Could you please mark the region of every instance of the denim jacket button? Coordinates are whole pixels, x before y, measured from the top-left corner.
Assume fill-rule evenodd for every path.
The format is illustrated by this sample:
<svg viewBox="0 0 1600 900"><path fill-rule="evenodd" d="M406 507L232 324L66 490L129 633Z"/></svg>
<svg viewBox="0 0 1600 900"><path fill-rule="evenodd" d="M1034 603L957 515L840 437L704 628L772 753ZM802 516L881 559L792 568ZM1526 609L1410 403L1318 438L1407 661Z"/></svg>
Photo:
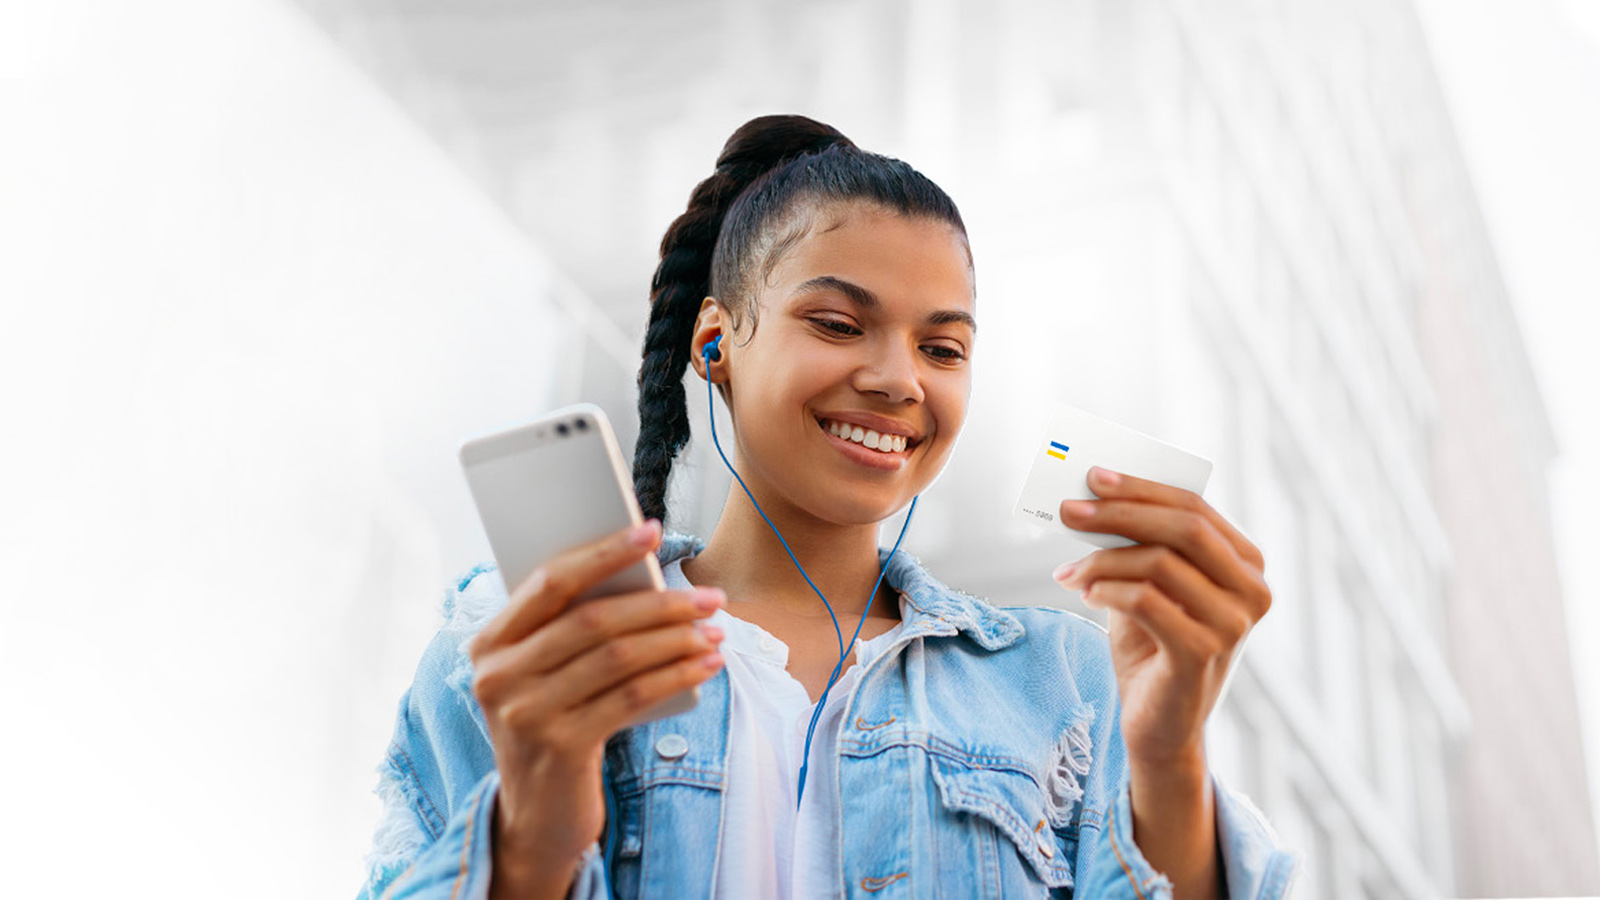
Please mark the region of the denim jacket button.
<svg viewBox="0 0 1600 900"><path fill-rule="evenodd" d="M1046 859L1053 859L1055 850L1049 831L1041 831L1036 834L1036 842L1038 847Z"/></svg>
<svg viewBox="0 0 1600 900"><path fill-rule="evenodd" d="M682 735L673 733L663 736L655 743L655 749L659 756L668 760L675 760L681 758L688 752L689 746L687 741Z"/></svg>

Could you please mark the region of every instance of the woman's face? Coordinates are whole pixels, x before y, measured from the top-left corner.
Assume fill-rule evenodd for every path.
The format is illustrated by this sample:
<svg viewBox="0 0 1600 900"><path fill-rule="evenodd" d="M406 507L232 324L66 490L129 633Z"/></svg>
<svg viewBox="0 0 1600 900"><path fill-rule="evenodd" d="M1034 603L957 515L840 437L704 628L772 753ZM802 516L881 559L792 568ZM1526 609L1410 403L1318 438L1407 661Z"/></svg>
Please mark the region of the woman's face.
<svg viewBox="0 0 1600 900"><path fill-rule="evenodd" d="M952 226L934 219L910 219L875 207L853 204L818 213L819 226L782 256L765 283L758 286L759 321L751 338L752 316L742 316L738 332L729 333L727 314L707 298L692 345L697 369L704 376L701 348L720 332L722 359L712 377L729 384L740 474L764 504L786 502L824 520L844 525L879 522L928 486L943 468L964 421L970 393L974 326L974 288L964 240ZM876 449L830 432L845 425L885 436Z"/></svg>

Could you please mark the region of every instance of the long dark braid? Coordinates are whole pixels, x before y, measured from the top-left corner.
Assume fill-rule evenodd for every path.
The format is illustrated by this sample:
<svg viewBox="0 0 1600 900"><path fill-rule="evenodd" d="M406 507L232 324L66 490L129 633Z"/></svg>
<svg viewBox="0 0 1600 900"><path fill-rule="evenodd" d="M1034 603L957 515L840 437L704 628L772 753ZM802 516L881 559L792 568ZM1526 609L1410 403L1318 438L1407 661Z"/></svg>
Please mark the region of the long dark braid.
<svg viewBox="0 0 1600 900"><path fill-rule="evenodd" d="M764 116L745 123L729 139L718 157L715 173L694 188L686 211L672 223L661 242L661 259L651 282L652 307L638 379L640 428L633 463L634 485L644 516L666 520L665 496L673 462L691 436L683 379L688 364L693 327L703 298L709 294L713 254L723 219L735 199L761 175L804 154L849 141L840 131L801 116Z"/></svg>
<svg viewBox="0 0 1600 900"><path fill-rule="evenodd" d="M947 222L965 237L965 227L953 201L937 185L900 160L863 151L836 129L802 116L783 115L754 118L732 134L718 158L715 173L695 187L686 212L674 221L661 241L661 260L652 279L652 308L638 381L640 426L633 467L634 488L644 515L666 521L666 493L673 462L691 436L683 379L688 364L695 321L703 299L714 295L728 311L736 328L741 311L755 316L755 283L809 224L774 242L766 232L780 222L795 223L792 214L802 200L829 201L863 200L906 216L927 217Z"/></svg>

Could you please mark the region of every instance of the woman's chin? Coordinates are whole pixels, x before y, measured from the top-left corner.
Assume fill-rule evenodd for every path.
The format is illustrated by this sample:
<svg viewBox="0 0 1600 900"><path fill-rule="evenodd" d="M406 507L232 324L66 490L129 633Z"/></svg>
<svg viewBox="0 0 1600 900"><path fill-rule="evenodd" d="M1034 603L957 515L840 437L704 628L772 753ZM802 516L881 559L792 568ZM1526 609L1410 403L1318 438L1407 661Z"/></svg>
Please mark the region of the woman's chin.
<svg viewBox="0 0 1600 900"><path fill-rule="evenodd" d="M847 500L837 497L831 497L814 507L814 512L819 518L843 527L854 526L877 525L901 510L910 500L900 501L896 498L875 498L858 496Z"/></svg>

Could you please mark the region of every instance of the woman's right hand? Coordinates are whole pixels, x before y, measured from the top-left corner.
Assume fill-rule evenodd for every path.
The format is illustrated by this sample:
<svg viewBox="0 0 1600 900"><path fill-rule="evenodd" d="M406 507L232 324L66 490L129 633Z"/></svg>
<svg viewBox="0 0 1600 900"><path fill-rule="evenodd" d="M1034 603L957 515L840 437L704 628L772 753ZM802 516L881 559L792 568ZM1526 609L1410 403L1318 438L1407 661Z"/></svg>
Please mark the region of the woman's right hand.
<svg viewBox="0 0 1600 900"><path fill-rule="evenodd" d="M720 628L699 623L726 602L720 589L642 591L570 603L573 598L653 552L661 538L660 522L652 520L561 553L515 588L505 609L468 643L475 673L471 689L483 709L501 781L494 823L492 896L565 896L582 852L600 836L606 818L600 772L606 740L645 710L713 676L722 666Z"/></svg>

